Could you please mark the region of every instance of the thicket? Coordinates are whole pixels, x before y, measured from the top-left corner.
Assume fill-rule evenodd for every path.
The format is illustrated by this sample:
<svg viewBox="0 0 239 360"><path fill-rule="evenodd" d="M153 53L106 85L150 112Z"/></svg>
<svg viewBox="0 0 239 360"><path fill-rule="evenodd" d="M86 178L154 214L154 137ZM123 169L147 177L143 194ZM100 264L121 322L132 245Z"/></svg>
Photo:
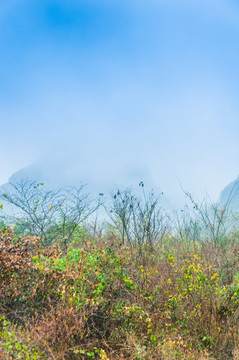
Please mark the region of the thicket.
<svg viewBox="0 0 239 360"><path fill-rule="evenodd" d="M151 192L148 196L144 191L144 183L139 184L143 195L138 197L131 189L114 192L108 201L95 202L78 190L77 199L82 199L81 216L73 218L75 203L63 202L65 194L57 192L56 196L62 200L57 205L44 200L42 186L35 183L28 183L27 188L36 191L28 199L30 206L24 217L14 219L16 227L6 225L6 219L2 221L0 235L0 359L105 359L158 360L189 359L239 359L239 235L238 218L227 209L205 202L198 204L188 195L192 208L186 207L181 214L172 219L160 208L160 199ZM16 193L4 193L3 198L14 204ZM99 220L99 205L104 210L108 220ZM37 218L45 225L44 233L36 226ZM63 228L73 235L63 237ZM24 205L24 201L18 194L18 204ZM62 207L67 217L60 217Z"/></svg>

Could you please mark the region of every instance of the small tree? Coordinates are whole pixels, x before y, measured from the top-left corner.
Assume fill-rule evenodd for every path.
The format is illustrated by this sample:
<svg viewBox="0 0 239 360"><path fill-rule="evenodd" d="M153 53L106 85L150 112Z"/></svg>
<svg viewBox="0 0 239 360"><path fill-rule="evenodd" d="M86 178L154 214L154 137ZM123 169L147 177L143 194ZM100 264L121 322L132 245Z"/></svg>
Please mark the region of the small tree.
<svg viewBox="0 0 239 360"><path fill-rule="evenodd" d="M198 240L207 240L213 243L215 247L220 247L227 232L231 230L234 224L238 223L238 216L231 214L230 209L230 203L232 199L231 193L226 203L224 203L222 207L219 203L213 203L210 199L206 198L199 203L194 200L193 196L189 193L185 192L185 194L190 201L192 209L192 212L188 211L187 221L189 230L194 232L194 236L191 235L191 238ZM185 226L184 231L188 229Z"/></svg>
<svg viewBox="0 0 239 360"><path fill-rule="evenodd" d="M65 239L65 244L71 239L78 226L84 222L95 210L99 206L99 202L93 202L88 195L83 193L83 185L79 188L71 187L65 190L48 190L44 188L43 183L39 183L27 179L19 182L10 184L11 189L0 194L1 199L12 205L20 211L20 217L23 218L21 224L24 224L29 234L39 236L44 245L49 245L56 239L61 237Z"/></svg>
<svg viewBox="0 0 239 360"><path fill-rule="evenodd" d="M166 216L164 215L160 206L159 205L159 201L160 197L154 195L153 191L148 195L145 194L143 181L138 185L141 187L143 196L136 196L131 189L119 190L115 193L111 195L111 203L108 212L115 227L118 228L121 234L123 243L127 242L129 245L137 244L141 253L142 250L142 246L146 244L152 249L154 244L162 237L166 230L167 226Z"/></svg>
<svg viewBox="0 0 239 360"><path fill-rule="evenodd" d="M134 237L141 251L143 244L147 244L152 251L153 245L158 242L162 238L165 233L168 226L166 217L162 210L159 203L160 197L155 195L153 189L147 196L144 190L144 183L140 181L139 185L142 190L142 197L135 198L135 202L132 213L132 217ZM160 194L163 195L163 193Z"/></svg>
<svg viewBox="0 0 239 360"><path fill-rule="evenodd" d="M62 239L65 239L65 243L71 241L74 235L77 234L79 235L79 230L80 225L84 223L92 214L98 210L102 203L102 198L100 197L95 200L90 198L89 194L83 193L84 186L78 187L70 187L64 191L64 197L65 201L60 205L58 212L57 222L58 234Z"/></svg>
<svg viewBox="0 0 239 360"><path fill-rule="evenodd" d="M127 243L128 245L132 245L132 241L131 224L132 211L134 199L131 189L127 189L123 190L119 190L115 193L111 193L111 201L110 208L108 212L112 221L114 225L118 229L122 239L123 244Z"/></svg>

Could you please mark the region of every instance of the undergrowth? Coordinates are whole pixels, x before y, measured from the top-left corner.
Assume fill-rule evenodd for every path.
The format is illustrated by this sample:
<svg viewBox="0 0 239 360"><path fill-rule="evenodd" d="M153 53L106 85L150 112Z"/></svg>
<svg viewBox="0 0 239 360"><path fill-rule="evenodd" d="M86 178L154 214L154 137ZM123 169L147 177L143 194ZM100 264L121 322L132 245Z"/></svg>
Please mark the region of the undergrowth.
<svg viewBox="0 0 239 360"><path fill-rule="evenodd" d="M16 236L11 228L5 227L0 233L0 359L57 359L61 360L88 359L112 360L117 359L143 360L204 359L239 359L239 270L238 233L230 234L227 242L218 247L212 242L193 242L183 241L179 236L165 233L157 245L140 248L118 244L112 233L110 240L106 237L87 241L79 248L54 246L43 248L38 238L30 236L24 237Z"/></svg>

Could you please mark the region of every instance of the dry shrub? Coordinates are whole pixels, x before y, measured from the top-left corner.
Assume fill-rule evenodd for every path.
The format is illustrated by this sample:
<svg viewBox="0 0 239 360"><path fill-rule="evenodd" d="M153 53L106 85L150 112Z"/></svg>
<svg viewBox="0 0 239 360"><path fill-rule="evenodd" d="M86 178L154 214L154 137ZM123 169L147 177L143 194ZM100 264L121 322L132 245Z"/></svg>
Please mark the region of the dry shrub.
<svg viewBox="0 0 239 360"><path fill-rule="evenodd" d="M27 343L28 339L42 351L39 360L45 358L64 360L84 359L111 360L119 359L126 360L167 360L182 359L193 360L238 359L238 346L239 316L236 284L233 276L223 275L223 254L227 262L233 261L236 268L238 265L238 257L229 249L214 249L211 244L199 246L196 251L185 252L183 247L177 249L176 241L170 252L164 250L155 254L145 248L140 255L137 249L107 246L102 239L100 244L86 244L84 249L68 249L66 253L60 253L57 248L41 249L37 238L16 238L9 228L0 234L1 299L0 304L0 313L10 320L22 343ZM6 349L1 342L2 353L6 353Z"/></svg>
<svg viewBox="0 0 239 360"><path fill-rule="evenodd" d="M239 360L239 347L236 347L233 351L233 360Z"/></svg>
<svg viewBox="0 0 239 360"><path fill-rule="evenodd" d="M87 325L87 321L91 311L86 307L79 312L75 307L69 307L65 304L61 304L56 308L52 308L46 315L36 319L33 325L31 325L31 335L34 340L49 352L54 353L54 357L57 359L71 359L78 358L74 354L74 350L85 349L90 345L87 338L89 335L89 329Z"/></svg>

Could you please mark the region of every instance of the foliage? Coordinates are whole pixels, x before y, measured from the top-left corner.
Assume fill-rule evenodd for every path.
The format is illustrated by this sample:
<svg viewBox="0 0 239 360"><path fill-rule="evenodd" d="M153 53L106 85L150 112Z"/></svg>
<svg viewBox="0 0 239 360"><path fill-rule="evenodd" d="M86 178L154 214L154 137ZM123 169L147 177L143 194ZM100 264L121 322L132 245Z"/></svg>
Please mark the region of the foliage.
<svg viewBox="0 0 239 360"><path fill-rule="evenodd" d="M69 248L66 252L55 246L43 249L37 237L18 237L9 227L1 231L0 242L0 263L1 299L0 305L1 321L1 338L0 347L3 354L8 354L8 358L31 359L155 359L204 359L232 359L238 348L239 289L238 282L238 270L235 270L231 281L220 277L221 268L203 257L204 247L198 247L198 251L185 256L175 250L173 245L170 253L166 251L160 255L149 253L142 262L137 254L137 250L115 249L106 245L102 239L96 244L86 243L85 247L77 249ZM228 248L227 253L238 265L238 253ZM166 248L173 236L164 238Z"/></svg>
<svg viewBox="0 0 239 360"><path fill-rule="evenodd" d="M0 345L3 351L0 358L2 359L3 357L9 359L17 359L36 360L40 358L46 359L46 355L36 344L32 343L28 337L24 336L22 340L21 335L21 328L16 330L16 326L12 326L10 322L6 320L5 316L0 317L0 336L1 340L0 341Z"/></svg>
<svg viewBox="0 0 239 360"><path fill-rule="evenodd" d="M141 202L137 197L131 198L131 192L119 193L113 200L111 222L106 223L103 235L98 236L95 230L78 224L74 230L75 242L62 245L61 224L55 223L48 227L49 236L55 239L51 246L46 247L41 238L27 233L21 222L16 222L15 227L3 226L0 232L0 359L46 359L73 360L81 359L110 360L117 359L143 360L206 359L211 360L238 359L239 347L239 231L235 224L229 231L213 231L213 226L217 226L217 222L209 228L209 235L218 234L210 240L201 218L184 218L173 234L158 210L156 201L146 197ZM73 223L65 221L65 230L71 232ZM149 234L143 229L149 225ZM225 229L221 222L220 229Z"/></svg>

